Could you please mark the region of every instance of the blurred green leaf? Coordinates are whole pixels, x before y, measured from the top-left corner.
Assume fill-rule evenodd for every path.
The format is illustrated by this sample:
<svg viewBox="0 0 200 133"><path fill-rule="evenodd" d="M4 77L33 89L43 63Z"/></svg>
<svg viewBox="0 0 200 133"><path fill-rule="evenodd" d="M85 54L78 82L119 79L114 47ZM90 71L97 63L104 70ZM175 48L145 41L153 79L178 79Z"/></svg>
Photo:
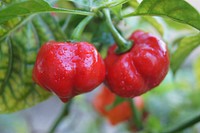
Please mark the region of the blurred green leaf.
<svg viewBox="0 0 200 133"><path fill-rule="evenodd" d="M3 6L8 4L11 3L11 0L1 0L0 3L0 7L4 7Z"/></svg>
<svg viewBox="0 0 200 133"><path fill-rule="evenodd" d="M80 7L78 8L88 8L88 10L91 8L97 7L98 5L108 2L108 0L66 0L69 1L73 2L78 6Z"/></svg>
<svg viewBox="0 0 200 133"><path fill-rule="evenodd" d="M129 1L130 6L134 8L134 9L138 7L139 4L137 0L133 0Z"/></svg>
<svg viewBox="0 0 200 133"><path fill-rule="evenodd" d="M97 8L100 9L105 8L109 8L124 4L125 3L129 1L127 0L68 0L66 1L71 1L80 6L82 6L79 8L88 8L89 11L91 7L93 9Z"/></svg>
<svg viewBox="0 0 200 133"><path fill-rule="evenodd" d="M4 39L7 35L8 34L18 27L22 25L23 25L23 23L29 18L24 18L23 20L19 18L15 18L13 19L12 19L0 25L0 40Z"/></svg>
<svg viewBox="0 0 200 133"><path fill-rule="evenodd" d="M97 28L96 31L93 36L92 38L92 42L97 43L97 42L102 44L105 45L109 46L114 43L114 40L110 31L108 28L106 23L105 22L101 23Z"/></svg>
<svg viewBox="0 0 200 133"><path fill-rule="evenodd" d="M152 115L149 115L147 119L144 123L144 125L145 129L144 127L144 133L157 133L161 132L162 127L159 119L156 117Z"/></svg>
<svg viewBox="0 0 200 133"><path fill-rule="evenodd" d="M32 19L31 24L33 32L35 32L35 34L38 45L41 45L46 42L50 40L51 38L51 40L55 40L55 38L53 34L53 33L48 26L41 17L42 16L38 15L33 18L35 19Z"/></svg>
<svg viewBox="0 0 200 133"><path fill-rule="evenodd" d="M177 37L172 41L171 40L171 44L169 44L173 47L178 47L178 45L179 45L181 40L184 38L186 38L184 37L188 35L186 33L185 35L181 35ZM174 48L174 50L175 50L175 49Z"/></svg>
<svg viewBox="0 0 200 133"><path fill-rule="evenodd" d="M67 0L65 1L70 1L74 3L76 6L77 7L83 9L90 10L91 7L95 6L94 0Z"/></svg>
<svg viewBox="0 0 200 133"><path fill-rule="evenodd" d="M111 8L111 11L119 18L121 18L121 14L122 4L119 5Z"/></svg>
<svg viewBox="0 0 200 133"><path fill-rule="evenodd" d="M147 118L147 122L145 127L145 131L150 132L165 132L167 129L167 127L171 127L175 125L179 125L181 121L182 122L185 122L190 119L186 119L190 117L196 118L193 115L198 112L199 109L200 111L199 96L200 90L196 88L195 87L194 82L189 81L194 79L193 78L193 74L191 69L182 69L177 73L176 77L170 76L168 76L164 81L164 85L163 83L157 88L153 90L146 94L145 95L145 100L147 112L149 113L150 117ZM190 128L192 129L188 129L188 133L192 132L193 127ZM170 85L172 88L168 89ZM163 90L163 93L160 92Z"/></svg>
<svg viewBox="0 0 200 133"><path fill-rule="evenodd" d="M107 23L106 25L105 21L101 21L103 22L96 24L96 23L93 25L97 25L93 27L99 27L96 29L97 28L93 29L92 30L93 34L94 33L91 40L98 50L103 58L105 58L107 54L107 50L109 46L111 46L115 42L113 37L108 27L107 28Z"/></svg>
<svg viewBox="0 0 200 133"><path fill-rule="evenodd" d="M36 13L53 12L69 13L71 14L88 15L92 15L93 13L82 11L67 9L51 7L48 2L47 2L43 0L28 0L26 1L20 2L12 4L0 10L0 24L10 19L21 16L34 14Z"/></svg>
<svg viewBox="0 0 200 133"><path fill-rule="evenodd" d="M100 4L98 8L103 7L110 8L121 5L129 1L130 0L101 0L105 2L101 3Z"/></svg>
<svg viewBox="0 0 200 133"><path fill-rule="evenodd" d="M139 6L136 10L136 11L127 15L126 16L126 17L133 16L147 15L156 16L162 16L170 18L176 21L190 25L199 30L200 30L200 23L199 25L200 19L200 15L198 11L184 0L143 0Z"/></svg>
<svg viewBox="0 0 200 133"><path fill-rule="evenodd" d="M200 57L198 57L194 63L193 67L194 65L194 73L196 77L196 79L197 85L199 90L200 88Z"/></svg>
<svg viewBox="0 0 200 133"><path fill-rule="evenodd" d="M62 30L60 26L54 17L53 17L49 14L43 14L45 15L41 15L41 17L48 28L51 32L55 38L56 41L67 41L67 37L63 31Z"/></svg>
<svg viewBox="0 0 200 133"><path fill-rule="evenodd" d="M181 40L179 45L178 46L178 47L172 55L171 58L171 66L173 73L177 73L176 72L182 64L184 61L193 50L200 45L200 34L195 35L186 37Z"/></svg>
<svg viewBox="0 0 200 133"><path fill-rule="evenodd" d="M160 25L162 24L158 22L155 18L148 16L143 16L142 18L147 22L151 24L158 32L162 37L164 34L164 30L162 25Z"/></svg>
<svg viewBox="0 0 200 133"><path fill-rule="evenodd" d="M200 90L198 85L197 88L190 89L188 93L188 99L185 100L185 102L181 107L181 108L185 108L183 107L190 109L192 112L192 110L195 111L200 109L199 98L199 96Z"/></svg>
<svg viewBox="0 0 200 133"><path fill-rule="evenodd" d="M187 128L192 126L197 123L200 122L200 114L198 110L197 112L193 113L190 114L189 117L187 115L186 118L180 119L182 120L175 122L178 124L175 124L164 130L165 133L170 133L179 132Z"/></svg>
<svg viewBox="0 0 200 133"><path fill-rule="evenodd" d="M27 122L25 118L18 114L1 114L0 117L0 132L3 133L28 133L29 131L29 127Z"/></svg>

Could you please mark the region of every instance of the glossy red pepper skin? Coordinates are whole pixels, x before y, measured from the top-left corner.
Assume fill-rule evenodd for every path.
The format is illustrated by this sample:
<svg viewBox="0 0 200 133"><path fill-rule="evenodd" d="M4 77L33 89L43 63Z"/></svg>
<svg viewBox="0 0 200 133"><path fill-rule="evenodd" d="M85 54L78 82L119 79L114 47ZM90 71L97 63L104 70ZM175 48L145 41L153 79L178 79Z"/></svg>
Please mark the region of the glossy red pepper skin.
<svg viewBox="0 0 200 133"><path fill-rule="evenodd" d="M100 55L97 51L94 46L86 42L60 42L50 41L43 45L39 51L36 60L35 65L33 69L33 76L32 74L33 79L38 85L47 90L53 92L64 102L66 102L73 97L79 94L91 91L100 84L104 80L105 76L105 66L103 60Z"/></svg>
<svg viewBox="0 0 200 133"><path fill-rule="evenodd" d="M96 95L95 96L92 102L94 109L98 112L103 116L106 117L113 126L119 124L119 123L127 121L132 119L132 112L130 104L128 101L125 101L119 104L111 109L106 108L108 107L108 106L113 104L116 98L116 95L109 90L106 86L103 86L98 94ZM141 96L137 97L136 97L133 99L137 108L141 113L142 111L142 116L144 113L144 101Z"/></svg>
<svg viewBox="0 0 200 133"><path fill-rule="evenodd" d="M115 51L117 48L116 44L109 48L107 56L105 60L105 64L107 69L106 78L106 82L111 90L118 95L122 97L132 98L140 95L150 90L160 84L166 75L168 71L169 67L169 57L168 50L164 42L152 35L139 30L137 30L130 36L129 40L133 41L133 45L131 49L127 52L122 54L116 54Z"/></svg>

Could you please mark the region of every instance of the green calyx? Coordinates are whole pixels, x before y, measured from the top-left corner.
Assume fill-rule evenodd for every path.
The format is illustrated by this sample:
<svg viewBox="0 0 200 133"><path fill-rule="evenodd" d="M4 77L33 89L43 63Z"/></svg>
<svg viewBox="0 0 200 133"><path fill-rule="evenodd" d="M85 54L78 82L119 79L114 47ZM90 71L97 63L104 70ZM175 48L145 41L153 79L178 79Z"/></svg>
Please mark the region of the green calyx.
<svg viewBox="0 0 200 133"><path fill-rule="evenodd" d="M132 41L128 41L125 43L126 44L119 47L119 45L117 42L118 46L118 47L115 52L118 54L121 54L127 52L132 48L133 44L133 42Z"/></svg>

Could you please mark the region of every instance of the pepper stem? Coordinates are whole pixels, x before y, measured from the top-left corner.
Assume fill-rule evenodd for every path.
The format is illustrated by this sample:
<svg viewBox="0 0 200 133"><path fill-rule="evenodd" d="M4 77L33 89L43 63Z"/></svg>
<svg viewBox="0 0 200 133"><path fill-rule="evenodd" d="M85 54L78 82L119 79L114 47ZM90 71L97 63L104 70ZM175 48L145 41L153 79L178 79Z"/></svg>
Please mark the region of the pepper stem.
<svg viewBox="0 0 200 133"><path fill-rule="evenodd" d="M132 98L128 98L128 101L131 107L132 112L133 114L132 119L138 130L141 130L142 128L141 114L140 113L136 107L134 102Z"/></svg>
<svg viewBox="0 0 200 133"><path fill-rule="evenodd" d="M132 42L130 41L125 40L119 33L114 26L112 22L110 14L110 10L108 9L103 9L103 12L106 18L106 22L109 28L116 43L118 47L118 50L117 48L116 53L120 54L129 51L132 46Z"/></svg>
<svg viewBox="0 0 200 133"><path fill-rule="evenodd" d="M90 21L93 17L94 16L88 16L84 18L78 25L74 30L71 37L73 40L79 41L83 32L83 30L84 30L86 26Z"/></svg>
<svg viewBox="0 0 200 133"><path fill-rule="evenodd" d="M55 131L57 127L62 121L69 113L70 106L72 102L72 100L71 100L66 104L65 104L62 111L56 120L53 124L49 132L47 133L55 133Z"/></svg>

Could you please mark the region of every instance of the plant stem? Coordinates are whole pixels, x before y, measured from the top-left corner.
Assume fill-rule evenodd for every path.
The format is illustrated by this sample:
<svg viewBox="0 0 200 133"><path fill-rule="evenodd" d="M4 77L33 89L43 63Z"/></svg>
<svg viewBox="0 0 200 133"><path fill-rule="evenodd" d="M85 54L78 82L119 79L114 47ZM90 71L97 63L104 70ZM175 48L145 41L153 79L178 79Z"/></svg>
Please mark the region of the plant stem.
<svg viewBox="0 0 200 133"><path fill-rule="evenodd" d="M138 130L141 130L143 127L142 123L141 116L140 112L138 111L132 98L129 98L128 101L130 104L132 111L133 115L132 119Z"/></svg>
<svg viewBox="0 0 200 133"><path fill-rule="evenodd" d="M75 40L79 41L83 32L83 30L84 30L86 26L90 21L93 17L94 16L88 16L84 18L78 25L74 30L71 37L74 41Z"/></svg>
<svg viewBox="0 0 200 133"><path fill-rule="evenodd" d="M62 121L69 113L70 106L72 102L72 100L71 100L66 104L65 104L62 111L56 120L53 124L53 125L48 133L54 133L57 127Z"/></svg>
<svg viewBox="0 0 200 133"><path fill-rule="evenodd" d="M118 48L116 52L119 53L117 54L123 53L129 50L132 46L132 42L130 41L125 40L119 33L114 26L112 22L109 9L103 9L104 14L106 18L106 22L111 32L113 37L116 42L116 43L118 46Z"/></svg>
<svg viewBox="0 0 200 133"><path fill-rule="evenodd" d="M200 113L196 114L194 116L187 120L182 122L181 123L176 125L168 130L163 132L164 133L171 133L180 132L180 131L189 127L199 122L200 122Z"/></svg>

